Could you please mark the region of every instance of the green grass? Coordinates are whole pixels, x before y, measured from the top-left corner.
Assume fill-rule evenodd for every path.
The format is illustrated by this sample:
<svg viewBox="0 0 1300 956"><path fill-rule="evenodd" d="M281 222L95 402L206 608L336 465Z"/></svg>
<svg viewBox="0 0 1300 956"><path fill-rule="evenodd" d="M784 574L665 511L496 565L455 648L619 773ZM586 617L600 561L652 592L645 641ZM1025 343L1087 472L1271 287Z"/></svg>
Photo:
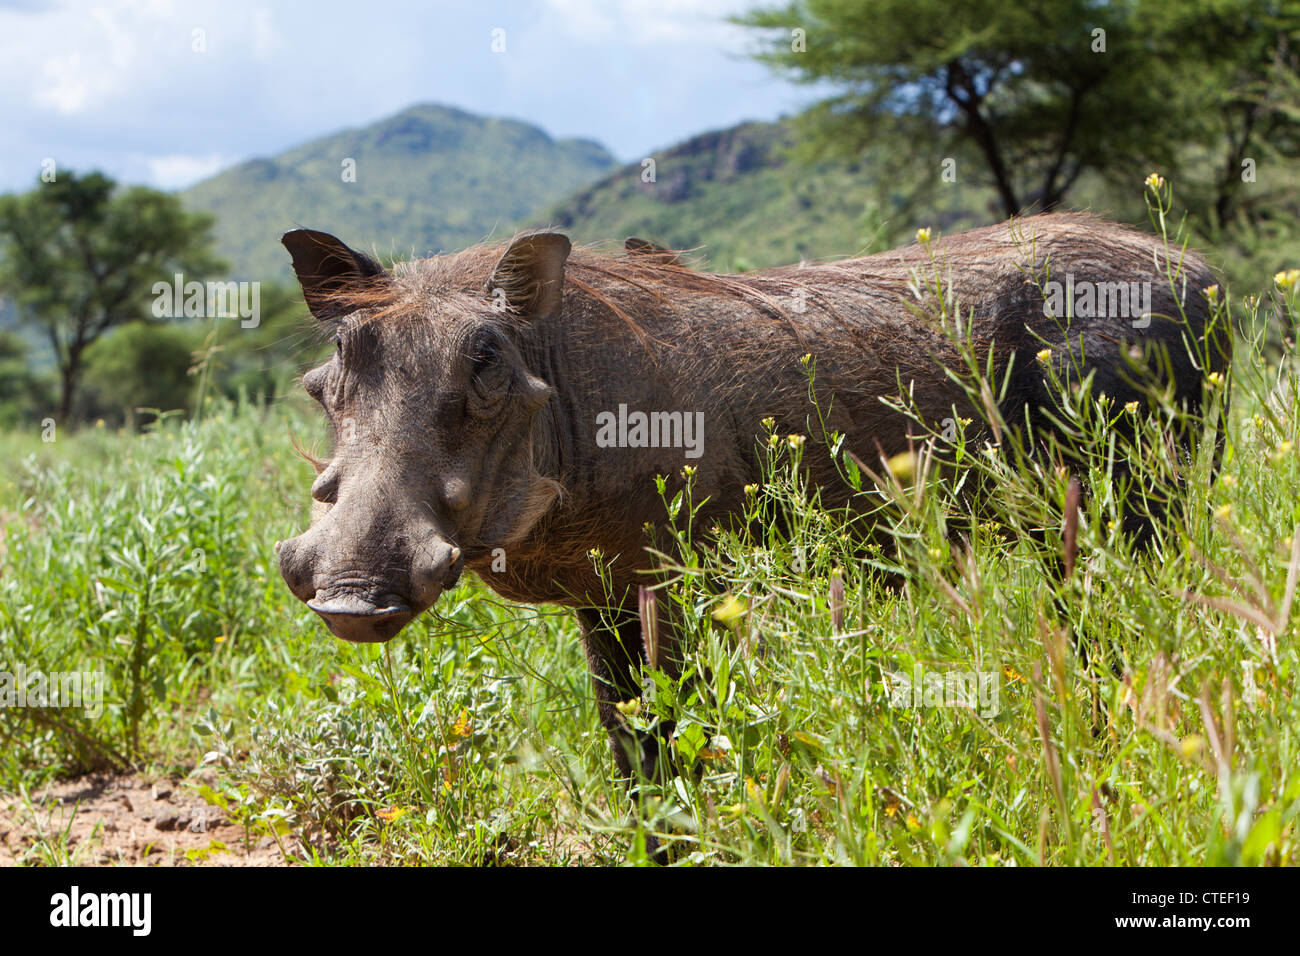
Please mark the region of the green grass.
<svg viewBox="0 0 1300 956"><path fill-rule="evenodd" d="M291 451L291 434L312 441L322 429L306 407L212 404L202 421L167 421L139 438L95 428L48 443L29 433L0 438L0 667L106 670L110 682L102 716L0 708L0 789L18 794L48 778L126 762L160 772L216 768L203 794L256 834L274 833L288 858L315 863L614 863L644 859L642 834L652 828L676 844L676 860L691 864L1248 865L1300 862L1295 586L1300 560L1300 398L1295 351L1242 337L1230 380L1208 387L1209 414L1233 390L1222 476L1213 482L1208 441L1189 463L1172 460L1156 439L1179 414L1156 396L1138 413L1110 407L1086 386L1065 405L1089 452L1073 471L1087 486L1072 577L1061 583L1043 568L1068 550L1063 533L1069 475L1013 454L985 455L991 422L970 422L947 448L969 467L960 489L928 453L864 470L828 439L873 523L891 531L892 550L872 545L862 526L824 508L797 468L820 439L771 435L768 478L750 494L748 522L717 529L694 526L690 491L664 504L675 518L675 561L656 599L681 605L691 626L690 652L680 680L648 671L643 698L624 707L631 726L673 720L681 777L641 784L635 820L612 775L574 620L558 610L507 605L468 579L388 646L339 644L279 581L272 545L306 521L311 468ZM996 707L890 706L890 682L919 666L929 675L977 674L996 684ZM1169 489L1174 468L1186 475L1184 517L1136 553L1117 528L1121 497L1132 507ZM1222 298L1220 312L1250 331L1277 305L1283 331L1297 327L1296 289L1271 288L1255 303ZM33 858L58 863L69 855L51 833ZM1115 425L1127 415L1145 422L1131 438Z"/></svg>

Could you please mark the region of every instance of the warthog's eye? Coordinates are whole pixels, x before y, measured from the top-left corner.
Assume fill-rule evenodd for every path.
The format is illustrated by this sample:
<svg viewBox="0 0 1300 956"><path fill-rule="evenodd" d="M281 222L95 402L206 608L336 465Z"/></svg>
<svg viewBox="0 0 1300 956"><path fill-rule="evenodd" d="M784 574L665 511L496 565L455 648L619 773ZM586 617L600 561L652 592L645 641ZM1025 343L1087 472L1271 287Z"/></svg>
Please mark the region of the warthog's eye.
<svg viewBox="0 0 1300 956"><path fill-rule="evenodd" d="M473 365L473 375L478 376L490 365L496 361L499 355L499 342L493 333L485 330L478 333L472 341L470 355Z"/></svg>
<svg viewBox="0 0 1300 956"><path fill-rule="evenodd" d="M339 327L334 337L338 361L355 369L367 368L373 360L379 343L379 337L374 327L365 323L350 323Z"/></svg>
<svg viewBox="0 0 1300 956"><path fill-rule="evenodd" d="M510 388L510 364L502 357L502 341L492 329L482 329L470 340L468 352L471 371L468 408L472 415L485 416L497 414Z"/></svg>
<svg viewBox="0 0 1300 956"><path fill-rule="evenodd" d="M480 415L495 414L506 394L510 372L508 363L503 360L501 353L501 344L495 333L489 330L483 330L478 333L472 341L469 353L472 364L470 406L471 411Z"/></svg>

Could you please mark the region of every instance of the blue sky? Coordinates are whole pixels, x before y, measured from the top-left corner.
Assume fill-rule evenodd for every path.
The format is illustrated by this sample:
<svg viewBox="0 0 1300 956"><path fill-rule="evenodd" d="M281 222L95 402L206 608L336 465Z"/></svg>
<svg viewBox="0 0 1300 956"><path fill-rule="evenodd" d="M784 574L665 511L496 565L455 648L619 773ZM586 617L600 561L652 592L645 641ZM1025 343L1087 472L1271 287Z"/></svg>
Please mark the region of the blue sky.
<svg viewBox="0 0 1300 956"><path fill-rule="evenodd" d="M473 0L423 3L410 0L313 0L306 2L126 0L119 2L0 0L0 191L32 188L47 157L63 168L99 168L122 181L179 189L239 160L268 155L337 129L369 123L417 102L440 102L488 115L510 116L534 122L553 135L592 137L629 162L695 133L751 119L772 119L812 101L811 91L778 77L746 56L756 43L752 32L726 24L725 16L754 5L754 0ZM493 30L504 30L505 52L492 52Z"/></svg>

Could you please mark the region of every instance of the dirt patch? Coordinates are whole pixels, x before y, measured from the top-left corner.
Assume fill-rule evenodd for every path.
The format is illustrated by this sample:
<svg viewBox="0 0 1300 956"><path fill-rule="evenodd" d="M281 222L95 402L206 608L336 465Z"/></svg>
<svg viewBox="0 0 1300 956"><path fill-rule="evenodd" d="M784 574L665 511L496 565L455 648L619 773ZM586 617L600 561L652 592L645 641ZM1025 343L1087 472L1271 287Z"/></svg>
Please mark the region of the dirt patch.
<svg viewBox="0 0 1300 956"><path fill-rule="evenodd" d="M219 808L209 805L182 780L98 774L58 783L31 794L30 805L15 796L0 796L0 865L10 866L22 863L53 863L79 865L222 866L280 866L287 865L273 837L254 837L245 845L245 829L232 823Z"/></svg>

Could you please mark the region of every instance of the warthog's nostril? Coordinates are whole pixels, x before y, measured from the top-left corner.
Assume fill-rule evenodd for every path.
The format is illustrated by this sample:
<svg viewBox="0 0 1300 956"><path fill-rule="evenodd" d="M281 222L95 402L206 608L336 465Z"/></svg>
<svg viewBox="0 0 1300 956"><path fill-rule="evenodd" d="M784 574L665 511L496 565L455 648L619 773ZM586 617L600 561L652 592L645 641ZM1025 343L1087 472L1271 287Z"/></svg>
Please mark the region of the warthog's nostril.
<svg viewBox="0 0 1300 956"><path fill-rule="evenodd" d="M319 595L305 603L322 618L337 637L352 642L383 642L395 636L414 616L412 609L404 603L392 603L380 608L357 595L345 594L323 599Z"/></svg>

